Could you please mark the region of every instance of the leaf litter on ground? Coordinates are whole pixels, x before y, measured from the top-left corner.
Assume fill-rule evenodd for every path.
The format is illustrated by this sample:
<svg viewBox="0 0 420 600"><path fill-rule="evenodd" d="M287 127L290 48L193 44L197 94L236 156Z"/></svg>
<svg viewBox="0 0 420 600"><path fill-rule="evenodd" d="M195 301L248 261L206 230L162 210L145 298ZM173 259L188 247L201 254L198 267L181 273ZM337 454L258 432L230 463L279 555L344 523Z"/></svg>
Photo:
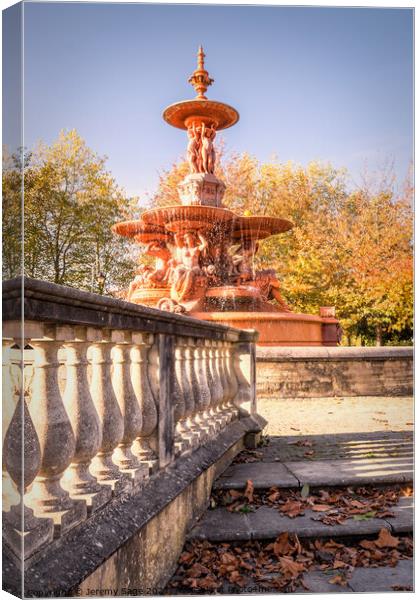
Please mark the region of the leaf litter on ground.
<svg viewBox="0 0 420 600"><path fill-rule="evenodd" d="M303 579L307 571L321 571L329 576L329 583L345 587L355 568L362 567L395 566L399 560L411 559L413 552L413 541L411 536L405 535L398 537L392 536L385 527L374 540L353 541L346 544L330 539L300 540L297 535L286 532L281 533L274 542L263 542L259 541L222 543L211 543L207 541L196 541L187 542L178 562L178 568L165 590L165 594L182 593L186 591L204 593L222 593L227 584L232 594L232 586L240 593L241 589L256 584L267 591L282 592L292 592L301 587L308 589Z"/></svg>
<svg viewBox="0 0 420 600"><path fill-rule="evenodd" d="M363 521L373 518L395 517L392 509L402 496L411 496L413 491L411 486L394 485L390 486L361 486L312 489L306 484L300 489L272 487L268 490L255 489L252 481L248 480L244 490L217 490L213 492L210 502L210 508L224 506L229 512L244 512L244 505L246 512L251 512L262 506L268 506L277 510L282 514L292 519L304 514L307 509L314 513L312 519L322 522L327 525L339 525L350 519Z"/></svg>

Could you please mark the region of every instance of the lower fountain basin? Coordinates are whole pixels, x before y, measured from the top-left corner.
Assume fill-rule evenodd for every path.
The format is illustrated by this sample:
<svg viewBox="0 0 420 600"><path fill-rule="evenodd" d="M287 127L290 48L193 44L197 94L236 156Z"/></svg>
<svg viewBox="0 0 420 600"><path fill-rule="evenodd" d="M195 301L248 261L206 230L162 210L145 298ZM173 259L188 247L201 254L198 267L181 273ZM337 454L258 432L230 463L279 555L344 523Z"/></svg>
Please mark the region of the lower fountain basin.
<svg viewBox="0 0 420 600"><path fill-rule="evenodd" d="M228 311L224 312L192 312L189 316L242 329L256 329L259 333L258 345L269 346L335 346L339 343L340 335L339 323L337 319L301 313L279 312L241 312Z"/></svg>

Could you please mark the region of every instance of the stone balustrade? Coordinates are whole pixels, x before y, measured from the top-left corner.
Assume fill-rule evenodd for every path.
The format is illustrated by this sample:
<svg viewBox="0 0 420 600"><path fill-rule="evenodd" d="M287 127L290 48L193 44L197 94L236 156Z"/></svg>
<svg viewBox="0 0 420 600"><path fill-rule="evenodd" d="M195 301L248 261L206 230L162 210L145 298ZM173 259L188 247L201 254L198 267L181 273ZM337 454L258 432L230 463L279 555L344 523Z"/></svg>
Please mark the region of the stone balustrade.
<svg viewBox="0 0 420 600"><path fill-rule="evenodd" d="M255 413L255 332L238 330L148 308L31 279L17 279L3 283L3 399L3 525L5 541L16 557L30 558L57 538L78 527L116 498L139 493L151 478L178 460L214 439L232 422Z"/></svg>

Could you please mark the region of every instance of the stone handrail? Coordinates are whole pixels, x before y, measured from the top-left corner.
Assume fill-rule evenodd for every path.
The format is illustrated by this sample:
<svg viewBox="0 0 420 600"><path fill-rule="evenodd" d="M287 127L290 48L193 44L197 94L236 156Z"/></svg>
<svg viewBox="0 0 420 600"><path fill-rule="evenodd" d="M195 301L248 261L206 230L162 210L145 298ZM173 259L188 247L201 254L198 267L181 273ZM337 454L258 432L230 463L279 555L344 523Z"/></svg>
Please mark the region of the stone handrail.
<svg viewBox="0 0 420 600"><path fill-rule="evenodd" d="M150 477L217 436L232 421L255 413L255 332L235 329L136 305L123 301L28 278L3 282L3 527L5 540L16 556L31 557L42 547L81 523L118 495L138 491Z"/></svg>

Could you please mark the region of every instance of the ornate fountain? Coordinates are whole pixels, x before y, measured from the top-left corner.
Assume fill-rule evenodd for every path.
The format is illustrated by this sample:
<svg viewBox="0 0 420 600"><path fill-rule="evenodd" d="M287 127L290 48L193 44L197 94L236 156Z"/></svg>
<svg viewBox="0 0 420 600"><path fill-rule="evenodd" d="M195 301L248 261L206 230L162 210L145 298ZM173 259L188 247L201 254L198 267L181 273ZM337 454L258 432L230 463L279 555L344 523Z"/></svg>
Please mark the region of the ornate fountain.
<svg viewBox="0 0 420 600"><path fill-rule="evenodd" d="M175 127L186 130L188 138L187 155L190 172L178 186L180 205L157 208L144 212L138 220L121 222L113 226L114 233L128 237L145 246L145 253L154 259L154 267L141 265L128 289L127 300L173 312L182 312L194 317L223 323L242 328L254 328L260 331L260 343L267 345L336 345L338 324L331 311L322 316L293 313L282 297L279 282L273 269L256 270L254 266L259 241L273 235L284 233L294 226L288 219L264 216L239 216L222 205L226 185L214 175L215 161L214 143L216 132L233 126L239 119L239 114L234 108L224 103L208 99L205 94L213 82L204 66L205 51L199 46L197 66L189 80L197 93L196 98L175 103L166 108L163 114L164 121Z"/></svg>

